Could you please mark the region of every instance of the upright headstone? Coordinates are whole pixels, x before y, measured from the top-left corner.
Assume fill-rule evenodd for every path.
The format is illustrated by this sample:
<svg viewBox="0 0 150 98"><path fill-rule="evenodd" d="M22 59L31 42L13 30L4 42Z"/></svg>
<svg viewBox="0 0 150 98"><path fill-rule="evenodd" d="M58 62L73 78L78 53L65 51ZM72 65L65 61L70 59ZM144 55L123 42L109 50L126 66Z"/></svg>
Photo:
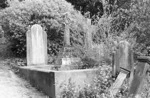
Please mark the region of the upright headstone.
<svg viewBox="0 0 150 98"><path fill-rule="evenodd" d="M123 69L127 71L131 71L133 68L133 62L134 62L133 58L133 54L131 45L126 41L120 41L118 47L118 48L114 53L113 61L114 59L113 63L114 63L113 67L116 68L112 70L116 71L112 73L115 75L117 74L115 73L119 73L121 68L122 69Z"/></svg>
<svg viewBox="0 0 150 98"><path fill-rule="evenodd" d="M121 87L123 83L128 76L130 74L134 72L132 72L133 70L133 54L131 46L127 41L121 41L118 46L118 49L114 52L113 57L114 55L113 60L114 58L113 65L114 63L113 68L113 72L112 72L114 76L114 77L117 77L116 81L114 83L110 89L110 90L114 96L115 95L116 95L119 90ZM116 76L117 75L118 72L119 74L120 75Z"/></svg>
<svg viewBox="0 0 150 98"><path fill-rule="evenodd" d="M130 71L131 71L131 70L133 66L133 54L131 46L129 43L130 42L125 41L121 41L119 44L119 55L118 53L119 57L118 60L119 58L118 62L119 60L119 66L123 69Z"/></svg>
<svg viewBox="0 0 150 98"><path fill-rule="evenodd" d="M47 64L47 35L46 33L39 24L36 24L32 26L30 30L28 30L27 35L26 39L27 37L27 65L42 65Z"/></svg>

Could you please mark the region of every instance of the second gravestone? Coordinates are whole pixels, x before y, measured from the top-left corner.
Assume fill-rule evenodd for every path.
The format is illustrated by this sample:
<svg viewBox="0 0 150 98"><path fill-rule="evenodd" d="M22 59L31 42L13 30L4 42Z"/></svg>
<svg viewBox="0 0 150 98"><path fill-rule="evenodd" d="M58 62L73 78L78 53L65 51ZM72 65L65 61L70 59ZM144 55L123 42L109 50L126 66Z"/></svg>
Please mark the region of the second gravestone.
<svg viewBox="0 0 150 98"><path fill-rule="evenodd" d="M30 30L28 30L27 35L26 39L27 37L27 65L42 65L47 64L47 35L45 31L44 31L40 25L36 24L32 26Z"/></svg>

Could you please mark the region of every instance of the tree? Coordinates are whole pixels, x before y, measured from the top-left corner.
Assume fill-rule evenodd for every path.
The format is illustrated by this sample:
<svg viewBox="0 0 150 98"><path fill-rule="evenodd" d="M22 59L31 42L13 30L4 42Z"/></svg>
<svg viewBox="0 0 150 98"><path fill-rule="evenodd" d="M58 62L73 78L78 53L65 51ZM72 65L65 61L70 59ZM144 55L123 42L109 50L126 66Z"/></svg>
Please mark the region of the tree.
<svg viewBox="0 0 150 98"><path fill-rule="evenodd" d="M8 7L8 3L7 0L0 0L0 8L2 9Z"/></svg>

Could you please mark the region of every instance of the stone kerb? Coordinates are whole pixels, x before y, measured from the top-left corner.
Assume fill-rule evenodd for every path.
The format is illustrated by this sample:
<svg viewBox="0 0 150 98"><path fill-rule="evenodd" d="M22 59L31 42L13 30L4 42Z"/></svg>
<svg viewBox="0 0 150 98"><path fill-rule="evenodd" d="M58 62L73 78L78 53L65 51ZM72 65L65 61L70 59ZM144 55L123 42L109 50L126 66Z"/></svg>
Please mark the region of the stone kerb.
<svg viewBox="0 0 150 98"><path fill-rule="evenodd" d="M32 26L31 29L28 30L26 34L28 35L26 37L27 41L27 65L43 65L47 64L47 35L46 33L39 24L36 24Z"/></svg>

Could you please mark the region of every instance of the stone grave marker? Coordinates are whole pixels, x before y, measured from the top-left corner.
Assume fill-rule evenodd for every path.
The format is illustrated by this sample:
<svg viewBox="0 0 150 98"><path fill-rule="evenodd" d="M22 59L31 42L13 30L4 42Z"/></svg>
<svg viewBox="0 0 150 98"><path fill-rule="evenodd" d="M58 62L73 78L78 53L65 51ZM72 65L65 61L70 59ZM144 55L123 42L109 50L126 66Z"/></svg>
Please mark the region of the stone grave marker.
<svg viewBox="0 0 150 98"><path fill-rule="evenodd" d="M131 46L127 41L121 41L119 44L119 66L123 69L128 71L132 71L131 70L133 66L133 54Z"/></svg>
<svg viewBox="0 0 150 98"><path fill-rule="evenodd" d="M68 25L65 25L64 39L65 45L64 43L65 47L64 48L62 62L61 69L67 69L65 68L70 69L71 69L72 66L70 65L74 65L72 64L76 63L80 61L80 58L75 57L74 58L72 54L74 53L74 47L71 46L70 41L70 29Z"/></svg>
<svg viewBox="0 0 150 98"><path fill-rule="evenodd" d="M47 35L46 33L39 24L36 24L32 26L31 29L28 30L26 34L27 34L26 39L27 37L27 65L43 65L47 64Z"/></svg>
<svg viewBox="0 0 150 98"><path fill-rule="evenodd" d="M119 75L118 75L116 80L110 89L110 90L114 96L115 95L116 95L119 90L121 87L124 81L131 72L132 74L133 66L133 59L132 50L130 44L126 41L121 41L118 46L118 48L114 53L113 60L114 58L113 65L113 72L112 72L115 77L116 77L117 73L119 73Z"/></svg>

